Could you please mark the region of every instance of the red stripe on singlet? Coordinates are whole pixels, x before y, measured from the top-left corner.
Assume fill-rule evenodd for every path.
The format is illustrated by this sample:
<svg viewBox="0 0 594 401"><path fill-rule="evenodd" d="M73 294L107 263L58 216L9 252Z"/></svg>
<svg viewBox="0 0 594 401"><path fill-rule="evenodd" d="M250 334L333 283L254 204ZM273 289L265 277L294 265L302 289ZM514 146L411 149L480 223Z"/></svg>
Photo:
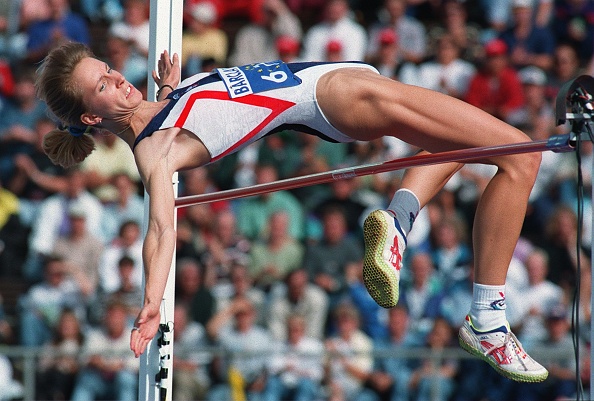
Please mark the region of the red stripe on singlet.
<svg viewBox="0 0 594 401"><path fill-rule="evenodd" d="M248 141L272 120L282 112L295 105L295 103L275 98L254 94L247 95L239 98L230 99L227 92L219 91L202 91L190 95L178 119L175 123L176 127L182 128L195 102L200 99L209 99L231 101L249 105L268 108L272 111L264 120L223 153L213 158L211 163L231 153L243 144Z"/></svg>

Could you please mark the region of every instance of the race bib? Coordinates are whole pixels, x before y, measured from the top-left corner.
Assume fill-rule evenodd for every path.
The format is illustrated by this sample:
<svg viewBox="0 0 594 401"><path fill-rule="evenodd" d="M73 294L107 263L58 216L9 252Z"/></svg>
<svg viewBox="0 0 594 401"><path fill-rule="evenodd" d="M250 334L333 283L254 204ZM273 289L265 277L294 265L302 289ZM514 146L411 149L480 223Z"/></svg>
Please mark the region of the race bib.
<svg viewBox="0 0 594 401"><path fill-rule="evenodd" d="M216 70L223 81L231 98L235 98L265 91L286 87L296 86L301 83L301 79L295 76L284 62L278 60L273 62L251 64L238 67L220 68Z"/></svg>

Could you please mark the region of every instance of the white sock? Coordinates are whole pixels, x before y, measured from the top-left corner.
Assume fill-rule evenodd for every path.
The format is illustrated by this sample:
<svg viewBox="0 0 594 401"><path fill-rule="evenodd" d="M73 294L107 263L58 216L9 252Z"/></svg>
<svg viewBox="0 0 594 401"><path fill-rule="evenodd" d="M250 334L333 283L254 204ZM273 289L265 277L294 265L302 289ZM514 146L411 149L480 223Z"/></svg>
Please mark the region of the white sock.
<svg viewBox="0 0 594 401"><path fill-rule="evenodd" d="M400 189L395 192L392 200L389 205L387 210L393 213L405 235L408 235L417 216L420 210L420 203L416 195L411 191L407 189Z"/></svg>
<svg viewBox="0 0 594 401"><path fill-rule="evenodd" d="M507 321L505 313L506 306L505 299L505 285L489 285L473 283L473 300L469 314L474 328L481 331L488 331L499 327L505 325Z"/></svg>

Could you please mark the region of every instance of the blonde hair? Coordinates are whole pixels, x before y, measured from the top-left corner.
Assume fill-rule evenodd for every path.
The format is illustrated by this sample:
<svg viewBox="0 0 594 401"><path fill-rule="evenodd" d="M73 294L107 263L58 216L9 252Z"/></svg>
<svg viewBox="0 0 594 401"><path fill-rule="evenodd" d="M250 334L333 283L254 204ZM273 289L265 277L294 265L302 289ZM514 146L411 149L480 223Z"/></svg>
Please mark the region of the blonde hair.
<svg viewBox="0 0 594 401"><path fill-rule="evenodd" d="M93 53L83 44L70 42L53 49L44 59L37 71L37 75L35 83L37 97L44 101L50 110L62 123L66 127L53 130L46 134L43 141L43 149L53 163L68 168L81 162L95 149L95 143L88 130L78 135L72 135L67 127L75 127L79 130L82 123L79 118L86 110L82 97L82 92L76 82L72 81L72 73L81 60L88 57L94 57Z"/></svg>

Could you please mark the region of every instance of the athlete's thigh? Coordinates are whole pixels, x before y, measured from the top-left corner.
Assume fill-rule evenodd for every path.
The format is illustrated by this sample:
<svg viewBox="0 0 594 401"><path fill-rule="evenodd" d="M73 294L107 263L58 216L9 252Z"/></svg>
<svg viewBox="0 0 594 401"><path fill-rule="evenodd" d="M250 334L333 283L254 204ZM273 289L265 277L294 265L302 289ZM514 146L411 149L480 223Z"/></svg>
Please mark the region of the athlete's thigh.
<svg viewBox="0 0 594 401"><path fill-rule="evenodd" d="M344 69L331 72L321 77L317 89L317 98L320 107L329 121L341 131L356 140L371 140L387 135L397 137L407 142L431 152L435 152L470 147L499 145L526 141L529 139L523 133L489 114L464 102L437 92L401 83L367 70Z"/></svg>

